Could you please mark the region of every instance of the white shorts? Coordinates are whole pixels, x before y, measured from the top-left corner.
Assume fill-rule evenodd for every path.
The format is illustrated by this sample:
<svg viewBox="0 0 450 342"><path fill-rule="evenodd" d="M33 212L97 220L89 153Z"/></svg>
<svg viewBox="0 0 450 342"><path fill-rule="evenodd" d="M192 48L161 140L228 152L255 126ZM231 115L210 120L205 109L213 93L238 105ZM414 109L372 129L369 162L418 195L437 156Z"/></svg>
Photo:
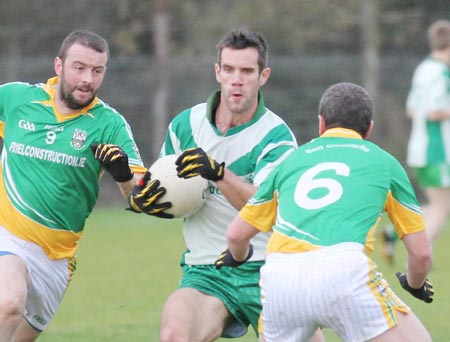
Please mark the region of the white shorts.
<svg viewBox="0 0 450 342"><path fill-rule="evenodd" d="M307 341L319 327L329 327L344 341L366 341L379 335L397 324L396 309L406 313L411 310L395 295L381 274L376 271L376 265L364 254L362 245L357 243L343 243L316 251L294 254L274 253L267 256L265 265L261 269L262 326L260 327L267 342L284 342Z"/></svg>
<svg viewBox="0 0 450 342"><path fill-rule="evenodd" d="M41 247L33 243L18 238L2 227L0 227L0 256L10 254L16 255L22 259L27 266L30 278L30 282L24 314L24 317L32 327L39 331L43 331L48 326L60 304L76 266L75 258L70 259L50 260Z"/></svg>

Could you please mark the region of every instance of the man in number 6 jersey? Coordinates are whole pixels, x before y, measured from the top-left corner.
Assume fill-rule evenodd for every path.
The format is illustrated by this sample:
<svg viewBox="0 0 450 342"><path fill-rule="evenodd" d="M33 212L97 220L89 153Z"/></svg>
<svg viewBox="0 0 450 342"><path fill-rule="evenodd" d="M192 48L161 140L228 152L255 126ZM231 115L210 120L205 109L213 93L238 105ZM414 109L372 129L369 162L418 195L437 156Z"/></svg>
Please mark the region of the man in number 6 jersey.
<svg viewBox="0 0 450 342"><path fill-rule="evenodd" d="M286 341L306 341L319 326L332 328L343 341L432 341L427 330L409 308L395 295L370 257L373 247L375 229L384 211L388 213L408 251L408 274L396 273L402 287L417 298L429 303L433 300L433 288L426 278L431 266L432 255L421 212L413 189L404 169L394 157L367 139L373 127L372 115L373 109L372 100L362 87L349 83L338 83L325 90L319 105L319 137L300 147L277 166L229 226L227 234L229 248L216 261L217 268L226 265L238 266L246 259L252 248L249 240L260 231L274 231L268 243L266 262L261 269L262 320L261 335L265 342Z"/></svg>

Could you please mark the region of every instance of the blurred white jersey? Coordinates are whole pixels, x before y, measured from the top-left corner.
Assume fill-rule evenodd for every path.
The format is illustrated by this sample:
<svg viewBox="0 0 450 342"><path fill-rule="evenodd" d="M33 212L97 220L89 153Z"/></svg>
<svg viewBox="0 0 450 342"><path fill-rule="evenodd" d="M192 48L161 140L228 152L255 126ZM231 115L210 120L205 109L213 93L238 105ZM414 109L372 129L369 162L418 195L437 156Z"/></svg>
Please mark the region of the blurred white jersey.
<svg viewBox="0 0 450 342"><path fill-rule="evenodd" d="M407 100L406 107L413 112L411 132L408 145L407 158L407 164L412 167L423 167L427 165L445 163L450 165L450 119L442 121L427 121L427 114L433 111L450 109L450 69L444 63L428 58L421 63L416 69L413 77L412 84Z"/></svg>

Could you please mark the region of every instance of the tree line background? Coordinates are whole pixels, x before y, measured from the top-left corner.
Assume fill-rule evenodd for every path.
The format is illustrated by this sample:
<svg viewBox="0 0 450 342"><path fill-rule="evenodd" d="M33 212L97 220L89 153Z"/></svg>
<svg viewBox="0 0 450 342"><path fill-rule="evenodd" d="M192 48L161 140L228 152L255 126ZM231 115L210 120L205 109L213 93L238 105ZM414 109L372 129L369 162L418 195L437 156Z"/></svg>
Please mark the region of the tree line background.
<svg viewBox="0 0 450 342"><path fill-rule="evenodd" d="M367 88L375 102L375 129L372 139L404 162L410 124L404 113L404 105L414 68L429 52L425 29L436 19L450 19L450 6L447 0L153 0L78 0L74 1L60 0L3 0L0 6L0 83L19 80L33 83L44 82L54 75L53 61L65 36L71 31L79 28L93 30L107 39L110 45L111 59L100 97L123 114L129 121L147 167L156 158L169 120L182 110L205 100L218 86L214 78L215 46L224 34L234 28L246 26L264 35L269 43L269 64L272 69L271 79L263 88L267 106L285 119L302 144L317 135L317 107L321 94L331 84L343 81L355 82ZM120 199L110 181L105 177L99 204L111 203L112 198Z"/></svg>

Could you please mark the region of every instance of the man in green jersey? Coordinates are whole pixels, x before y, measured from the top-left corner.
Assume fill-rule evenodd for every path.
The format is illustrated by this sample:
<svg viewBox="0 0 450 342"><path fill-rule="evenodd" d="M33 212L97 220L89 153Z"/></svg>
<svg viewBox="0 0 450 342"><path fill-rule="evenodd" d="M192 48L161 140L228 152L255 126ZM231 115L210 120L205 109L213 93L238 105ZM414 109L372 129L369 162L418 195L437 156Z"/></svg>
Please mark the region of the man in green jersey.
<svg viewBox="0 0 450 342"><path fill-rule="evenodd" d="M431 25L428 30L428 40L431 51L430 55L419 64L414 72L410 91L408 95L406 106L406 113L412 122L407 152L407 163L413 170L419 186L424 192L427 202L423 207L424 216L430 241L433 243L440 232L445 226L450 216L450 20L438 20ZM396 240L394 231L386 229L384 233L386 247L385 254L393 253L392 243Z"/></svg>
<svg viewBox="0 0 450 342"><path fill-rule="evenodd" d="M378 271L370 256L373 249L374 232L385 209L408 250L408 274L397 273L401 286L415 297L428 303L433 301L433 288L426 278L431 266L432 254L421 212L414 191L403 167L393 156L367 140L373 127L372 115L373 107L369 95L362 87L349 83L338 83L327 89L319 102L319 137L300 147L277 166L228 227L227 235L229 247L216 261L217 267L242 265L251 254L252 246L249 241L260 232L274 231L268 244L266 264L261 268L262 320L262 335L266 342L291 341L304 341L311 337L318 326L331 327L343 341L431 341L430 336L420 321L394 293Z"/></svg>
<svg viewBox="0 0 450 342"><path fill-rule="evenodd" d="M220 337L238 337L245 334L250 323L256 332L260 309L259 271L264 259L264 252L269 236L263 233L254 239L254 254L246 265L238 269L227 267L217 270L214 265L215 258L226 246L226 227L237 212L255 192L258 186L268 175L297 145L294 135L282 119L266 107L260 88L268 81L271 70L267 65L268 52L265 38L244 28L230 32L219 42L215 75L221 89L210 96L206 103L199 104L182 112L172 120L169 126L161 155L178 154L178 175L187 178L199 175L209 180L209 190L205 205L196 213L184 220L183 231L187 249L181 261L183 275L178 289L171 294L164 306L161 323L160 340L164 342L191 341L212 341ZM145 186L136 188L129 201L136 206L136 211L146 211L153 206L146 204Z"/></svg>
<svg viewBox="0 0 450 342"><path fill-rule="evenodd" d="M10 83L0 86L0 136L3 140L2 159L0 176L0 342L33 342L49 324L62 300L76 265L75 254L86 220L96 203L99 187L98 182L103 170L107 171L117 183L124 196L128 197L134 185L134 178L139 179L145 171L130 128L123 116L103 102L96 95L104 79L109 55L108 44L103 38L91 32L79 30L69 34L63 42L58 56L54 59L54 68L57 76L48 80L46 84ZM164 194L163 189L154 188L156 194Z"/></svg>

